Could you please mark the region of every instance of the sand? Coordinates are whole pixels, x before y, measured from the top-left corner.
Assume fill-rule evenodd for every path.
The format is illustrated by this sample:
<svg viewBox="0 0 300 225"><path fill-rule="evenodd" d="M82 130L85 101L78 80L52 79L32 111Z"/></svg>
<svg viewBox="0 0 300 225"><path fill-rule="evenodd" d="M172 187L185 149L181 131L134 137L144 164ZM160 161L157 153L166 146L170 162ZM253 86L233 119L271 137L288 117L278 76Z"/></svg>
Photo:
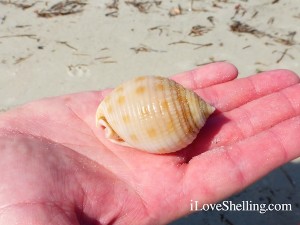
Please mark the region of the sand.
<svg viewBox="0 0 300 225"><path fill-rule="evenodd" d="M109 0L71 1L63 6L60 1L0 0L0 111L5 111L20 104L44 97L53 96L80 91L97 90L115 86L123 81L138 75L158 75L169 76L213 61L227 61L237 65L241 78L265 70L283 68L290 69L300 74L299 60L300 56L300 6L298 0L254 0L178 1L174 0L162 1L115 1ZM299 215L299 184L292 186L280 168L272 178L266 178L256 186L252 186L241 194L242 198L255 199L266 198L280 180L276 178L283 176L287 186L279 187L281 197L271 196L272 201L285 200L291 202L298 198L298 214L278 213L261 216L251 213L257 220L264 218L265 224L273 224L283 218L283 223L288 223L288 217L293 223L295 215ZM216 224L229 224L220 214L212 216L210 213L194 217L189 217L189 222L182 221L175 224L196 224L212 222ZM288 164L286 172L292 181L300 179L293 171L299 168L299 164ZM229 214L226 218L234 224L245 224L238 216ZM259 191L262 186L266 188L261 192Z"/></svg>
<svg viewBox="0 0 300 225"><path fill-rule="evenodd" d="M296 0L282 0L272 4L270 0L258 1L192 1L159 1L150 1L146 4L132 4L121 1L112 6L113 1L83 1L64 7L57 7L51 10L51 7L60 1L2 1L0 3L0 106L2 111L19 104L43 97L73 92L100 89L111 87L131 77L156 74L167 76L213 61L229 61L237 66L241 76L251 75L259 71L281 68L286 68L300 73L299 57L300 51L299 45L300 41L300 10ZM172 8L177 8L178 16L168 16ZM243 32L232 32L232 24L238 30ZM238 25L234 21L238 21L242 24Z"/></svg>

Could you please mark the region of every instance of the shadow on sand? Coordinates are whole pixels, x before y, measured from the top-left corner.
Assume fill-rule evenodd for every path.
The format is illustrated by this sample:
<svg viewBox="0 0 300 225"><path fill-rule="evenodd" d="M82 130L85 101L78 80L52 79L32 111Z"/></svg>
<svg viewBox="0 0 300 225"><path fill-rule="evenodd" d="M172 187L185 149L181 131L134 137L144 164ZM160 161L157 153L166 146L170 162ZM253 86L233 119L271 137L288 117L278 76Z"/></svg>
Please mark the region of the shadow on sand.
<svg viewBox="0 0 300 225"><path fill-rule="evenodd" d="M169 224L170 225L244 225L255 224L278 225L285 224L296 225L300 225L300 163L298 159L298 162L291 162L277 169L249 187L242 192L224 200L225 201L232 201L233 204L240 204L244 201L252 202L254 204L291 204L292 211L268 211L264 213L257 211L216 211L218 210L197 212L189 216L180 219Z"/></svg>

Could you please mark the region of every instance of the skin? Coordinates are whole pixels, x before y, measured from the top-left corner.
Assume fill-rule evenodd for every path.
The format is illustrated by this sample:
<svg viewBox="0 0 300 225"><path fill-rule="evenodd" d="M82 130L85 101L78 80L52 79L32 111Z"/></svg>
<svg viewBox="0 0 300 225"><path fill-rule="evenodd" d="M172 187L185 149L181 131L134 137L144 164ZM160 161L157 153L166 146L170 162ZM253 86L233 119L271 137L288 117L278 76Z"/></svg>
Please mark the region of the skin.
<svg viewBox="0 0 300 225"><path fill-rule="evenodd" d="M185 149L176 153L164 155L155 155L116 145L105 139L103 130L95 126L95 114L98 104L110 90L80 93L45 99L29 103L4 113L0 114L0 224L20 224L24 225L55 224L65 225L136 224L165 224L190 212L190 200L198 200L200 204L217 202L241 190L281 165L300 156L300 85L298 76L288 70L275 70L236 80L237 70L233 65L226 63L213 63L173 77L178 82L194 90L205 100L217 108L216 112L211 116L195 141Z"/></svg>

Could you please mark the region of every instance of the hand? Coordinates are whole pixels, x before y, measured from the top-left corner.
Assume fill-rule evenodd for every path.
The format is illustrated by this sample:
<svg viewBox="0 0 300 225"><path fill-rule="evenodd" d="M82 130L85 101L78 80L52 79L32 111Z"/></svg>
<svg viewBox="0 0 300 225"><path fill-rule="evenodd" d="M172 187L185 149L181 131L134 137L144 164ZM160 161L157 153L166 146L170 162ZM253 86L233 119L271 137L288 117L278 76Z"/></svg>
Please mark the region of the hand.
<svg viewBox="0 0 300 225"><path fill-rule="evenodd" d="M218 109L211 117L195 141L185 149L176 153L164 155L155 155L115 145L104 138L103 130L95 127L95 112L99 103L109 91L88 92L46 99L30 103L0 115L0 191L0 224L58 224L63 225L86 224L164 224L189 213L191 200L197 200L203 204L217 202L241 190L279 166L295 158L300 156L300 91L299 78L290 71L282 70L271 71L241 79L236 79L237 71L232 65L225 63L214 63L173 77L173 79L187 87L193 89L203 98Z"/></svg>

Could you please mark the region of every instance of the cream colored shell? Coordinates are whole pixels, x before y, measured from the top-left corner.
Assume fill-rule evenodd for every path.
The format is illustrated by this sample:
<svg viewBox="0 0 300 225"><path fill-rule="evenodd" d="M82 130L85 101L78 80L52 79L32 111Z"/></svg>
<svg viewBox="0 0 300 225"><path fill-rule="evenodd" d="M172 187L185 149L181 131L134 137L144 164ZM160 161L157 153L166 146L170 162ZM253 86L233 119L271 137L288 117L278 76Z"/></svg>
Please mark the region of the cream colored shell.
<svg viewBox="0 0 300 225"><path fill-rule="evenodd" d="M166 78L153 76L145 76L136 78L121 85L112 91L100 104L97 110L96 117L97 125L105 126L106 137L113 142L119 144L131 147L153 153L168 153L177 151L189 145L196 137L199 131L203 126L206 120L213 112L214 108L205 102L196 94L192 91L185 88L176 82Z"/></svg>

